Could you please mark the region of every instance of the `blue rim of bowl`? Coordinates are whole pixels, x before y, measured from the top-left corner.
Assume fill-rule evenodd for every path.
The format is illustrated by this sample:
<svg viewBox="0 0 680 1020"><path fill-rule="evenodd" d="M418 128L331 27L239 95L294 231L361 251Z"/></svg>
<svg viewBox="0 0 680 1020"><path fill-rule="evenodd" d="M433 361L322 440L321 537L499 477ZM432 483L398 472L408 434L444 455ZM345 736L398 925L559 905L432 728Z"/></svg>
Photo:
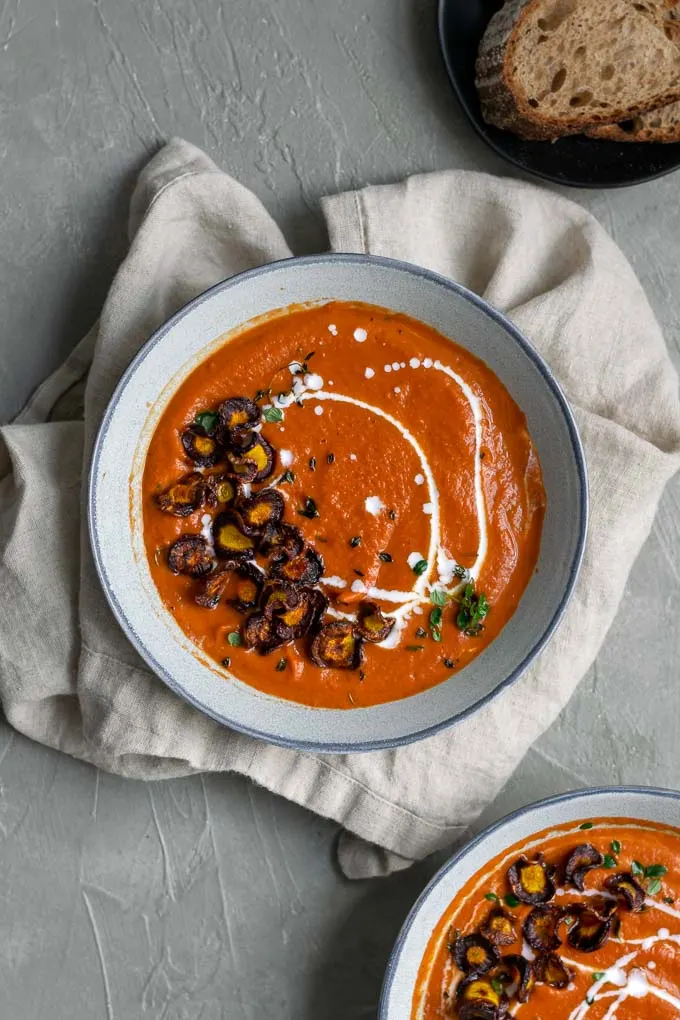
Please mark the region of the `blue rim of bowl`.
<svg viewBox="0 0 680 1020"><path fill-rule="evenodd" d="M383 983L377 1016L377 1020L387 1020L388 1001L394 979L396 975L405 942L417 918L424 903L432 891L446 876L457 863L474 850L482 841L508 824L524 816L548 807L564 803L569 803L592 796L615 795L627 795L656 796L680 802L680 791L653 787L633 786L595 787L572 791L540 800L511 812L487 827L459 850L438 870L421 893L409 913L400 931L390 956ZM409 1003L409 1017L411 1013L411 1004Z"/></svg>
<svg viewBox="0 0 680 1020"><path fill-rule="evenodd" d="M520 331L503 315L470 290L442 275L405 261L357 253L327 253L279 260L241 273L222 281L191 300L154 332L127 367L114 391L106 410L93 447L88 483L87 506L89 537L97 574L111 609L127 638L151 669L171 690L205 715L226 726L252 737L283 747L311 752L341 754L382 750L416 742L460 722L484 706L517 681L549 641L558 625L572 596L583 558L588 525L589 504L586 462L576 423L566 397L547 364ZM174 326L213 295L239 285L244 281L288 267L292 263L301 266L328 264L381 265L439 284L467 300L506 331L535 365L558 402L568 429L580 483L579 530L577 545L564 593L547 628L519 665L490 693L468 708L430 726L399 737L347 743L293 740L279 734L256 730L222 716L203 703L173 678L145 647L116 597L105 570L99 544L96 517L96 494L100 456L109 426L123 392L140 364Z"/></svg>
<svg viewBox="0 0 680 1020"><path fill-rule="evenodd" d="M539 179L565 187L570 187L582 190L593 190L605 188L616 189L630 187L662 178L678 170L678 166L672 166L651 173L638 175L632 180L619 180L615 179L605 182L590 183L583 181L564 180L535 168L510 154L489 135L481 127L458 83L458 77L448 49L444 22L446 9L453 2L460 2L460 0L439 0L437 19L440 50L450 84L462 109L479 138L501 158L518 169Z"/></svg>

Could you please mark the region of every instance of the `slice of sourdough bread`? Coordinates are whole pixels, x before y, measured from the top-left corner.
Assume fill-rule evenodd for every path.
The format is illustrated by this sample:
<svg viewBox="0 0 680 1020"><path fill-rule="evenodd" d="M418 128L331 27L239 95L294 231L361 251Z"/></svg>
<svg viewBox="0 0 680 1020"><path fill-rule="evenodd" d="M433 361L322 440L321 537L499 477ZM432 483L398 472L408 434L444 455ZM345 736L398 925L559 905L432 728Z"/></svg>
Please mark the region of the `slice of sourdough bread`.
<svg viewBox="0 0 680 1020"><path fill-rule="evenodd" d="M477 66L477 85L486 121L530 139L549 139L580 132L598 125L631 120L640 114L680 100L680 48L660 29L651 15L662 0L518 0L507 0L505 6L492 18L481 43Z"/></svg>
<svg viewBox="0 0 680 1020"><path fill-rule="evenodd" d="M680 141L680 102L676 102L637 116L631 120L618 124L595 126L585 131L591 137L623 142L653 142L670 143ZM672 42L680 47L680 3L676 0L639 0L637 8L650 16Z"/></svg>

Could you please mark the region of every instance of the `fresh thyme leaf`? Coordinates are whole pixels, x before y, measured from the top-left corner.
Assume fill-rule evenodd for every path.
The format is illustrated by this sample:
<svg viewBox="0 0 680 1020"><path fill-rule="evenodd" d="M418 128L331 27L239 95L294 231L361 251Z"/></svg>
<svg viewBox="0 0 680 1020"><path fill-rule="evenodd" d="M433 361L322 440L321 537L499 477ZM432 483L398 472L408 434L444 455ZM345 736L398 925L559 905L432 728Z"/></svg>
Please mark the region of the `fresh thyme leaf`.
<svg viewBox="0 0 680 1020"><path fill-rule="evenodd" d="M492 901L498 901L498 897L495 893L491 892L487 892L489 893L486 893L484 898L487 900Z"/></svg>
<svg viewBox="0 0 680 1020"><path fill-rule="evenodd" d="M645 877L650 878L661 878L667 874L668 868L662 864L653 864L645 868Z"/></svg>
<svg viewBox="0 0 680 1020"><path fill-rule="evenodd" d="M515 895L511 893L504 897L505 902L508 907L514 908L518 906L520 901Z"/></svg>
<svg viewBox="0 0 680 1020"><path fill-rule="evenodd" d="M361 543L361 537L359 536L355 536L351 538L349 543L352 548L354 548L358 547Z"/></svg>
<svg viewBox="0 0 680 1020"><path fill-rule="evenodd" d="M414 652L419 652L424 651L424 646L422 645L407 645L406 650Z"/></svg>
<svg viewBox="0 0 680 1020"><path fill-rule="evenodd" d="M621 852L622 846L618 840L611 841L610 848L614 854L618 854Z"/></svg>
<svg viewBox="0 0 680 1020"><path fill-rule="evenodd" d="M236 631L228 633L227 639L228 643L233 647L237 647L241 645L242 641L239 632Z"/></svg>
<svg viewBox="0 0 680 1020"><path fill-rule="evenodd" d="M580 830L585 830L592 829L593 827L593 823L591 822L583 822L579 827Z"/></svg>
<svg viewBox="0 0 680 1020"><path fill-rule="evenodd" d="M660 892L662 885L660 878L654 878L648 881L647 888L647 892L649 896L654 896Z"/></svg>
<svg viewBox="0 0 680 1020"><path fill-rule="evenodd" d="M469 577L469 571L464 567L457 565L454 569L453 574L458 578L467 580Z"/></svg>
<svg viewBox="0 0 680 1020"><path fill-rule="evenodd" d="M432 640L438 643L441 642L442 638L441 629L437 628L431 628L431 634Z"/></svg>
<svg viewBox="0 0 680 1020"><path fill-rule="evenodd" d="M317 458L313 457L309 459L309 467L312 472L315 471L316 467L316 459Z"/></svg>
<svg viewBox="0 0 680 1020"><path fill-rule="evenodd" d="M277 663L275 669L277 672L281 672L285 670L287 666L287 658L281 658Z"/></svg>
<svg viewBox="0 0 680 1020"><path fill-rule="evenodd" d="M218 417L217 413L209 411L203 411L195 415L194 423L201 428L208 435L212 435L218 422Z"/></svg>
<svg viewBox="0 0 680 1020"><path fill-rule="evenodd" d="M385 551L381 551L378 555L381 561L387 563L393 563L393 558L389 553Z"/></svg>
<svg viewBox="0 0 680 1020"><path fill-rule="evenodd" d="M287 470L279 477L279 484L286 483L290 483L294 482L295 478L295 474L291 470Z"/></svg>
<svg viewBox="0 0 680 1020"><path fill-rule="evenodd" d="M468 637L478 636L484 628L483 622L488 614L489 606L485 593L475 593L474 582L468 581L461 596L455 598L459 605L459 609L456 620L457 626Z"/></svg>
<svg viewBox="0 0 680 1020"><path fill-rule="evenodd" d="M428 565L427 560L421 559L412 567L413 571L416 576L421 576L427 569Z"/></svg>
<svg viewBox="0 0 680 1020"><path fill-rule="evenodd" d="M418 627L415 633L417 637L422 638L427 636L427 631L422 627Z"/></svg>
<svg viewBox="0 0 680 1020"><path fill-rule="evenodd" d="M278 408L272 406L264 409L262 414L265 421L269 423L281 423L284 419L283 412Z"/></svg>
<svg viewBox="0 0 680 1020"><path fill-rule="evenodd" d="M432 589L430 592L430 601L433 605L442 607L446 605L448 600L448 597L446 593L440 589Z"/></svg>
<svg viewBox="0 0 680 1020"><path fill-rule="evenodd" d="M634 860L631 865L631 873L636 877L644 876L645 870L643 866L636 860Z"/></svg>
<svg viewBox="0 0 680 1020"><path fill-rule="evenodd" d="M605 854L603 860L603 867L610 869L616 867L618 862L615 857L610 854Z"/></svg>
<svg viewBox="0 0 680 1020"><path fill-rule="evenodd" d="M329 465L333 463L335 459L335 455L333 453L329 453L327 456L327 462Z"/></svg>
<svg viewBox="0 0 680 1020"><path fill-rule="evenodd" d="M309 519L313 519L320 516L316 503L311 497L307 497L304 504L303 508L298 508L297 513Z"/></svg>

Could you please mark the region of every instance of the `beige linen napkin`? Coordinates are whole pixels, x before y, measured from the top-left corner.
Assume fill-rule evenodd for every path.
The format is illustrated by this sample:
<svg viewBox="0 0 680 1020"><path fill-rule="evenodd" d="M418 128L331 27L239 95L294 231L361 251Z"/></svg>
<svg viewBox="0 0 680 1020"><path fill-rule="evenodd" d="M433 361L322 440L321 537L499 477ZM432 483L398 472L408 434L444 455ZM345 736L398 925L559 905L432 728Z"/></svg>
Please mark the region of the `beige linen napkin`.
<svg viewBox="0 0 680 1020"><path fill-rule="evenodd" d="M595 220L578 206L532 186L475 173L447 171L326 199L323 204L333 249L398 257L434 269L463 283L511 316L552 366L574 406L589 463L592 509L589 543L577 591L559 631L534 667L513 687L459 726L409 747L362 755L327 757L275 748L220 727L174 696L142 663L111 615L96 577L81 513L81 482L101 415L124 368L153 330L189 299L228 275L291 254L278 228L254 196L189 144L174 140L142 172L131 206L131 248L114 282L98 324L59 371L44 384L15 422L1 429L6 465L0 487L0 697L8 721L25 735L114 772L137 778L173 777L203 770L234 770L345 827L339 855L346 873L354 877L385 873L454 841L494 796L532 743L553 721L592 662L617 609L630 568L649 531L663 487L680 464L680 414L676 379L659 329L642 290L622 254ZM84 423L78 413L78 383L86 378Z"/></svg>

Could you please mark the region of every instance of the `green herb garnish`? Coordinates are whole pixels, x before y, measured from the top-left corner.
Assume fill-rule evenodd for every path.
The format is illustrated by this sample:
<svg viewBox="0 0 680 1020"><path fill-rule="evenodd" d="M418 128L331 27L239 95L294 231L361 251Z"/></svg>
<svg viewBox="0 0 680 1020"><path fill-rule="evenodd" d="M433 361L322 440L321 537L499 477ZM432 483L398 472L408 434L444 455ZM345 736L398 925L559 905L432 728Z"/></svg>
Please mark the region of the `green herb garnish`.
<svg viewBox="0 0 680 1020"><path fill-rule="evenodd" d="M430 592L430 602L436 606L446 606L448 599L447 593L439 589L432 589Z"/></svg>
<svg viewBox="0 0 680 1020"><path fill-rule="evenodd" d="M469 572L467 568L457 565L453 571L453 575L463 580L469 580Z"/></svg>
<svg viewBox="0 0 680 1020"><path fill-rule="evenodd" d="M302 508L298 508L297 513L309 519L313 519L320 516L316 503L311 497L307 497Z"/></svg>
<svg viewBox="0 0 680 1020"><path fill-rule="evenodd" d="M277 672L281 672L285 670L287 665L287 658L280 658L277 663L275 669Z"/></svg>
<svg viewBox="0 0 680 1020"><path fill-rule="evenodd" d="M650 878L661 878L667 874L668 868L662 864L653 864L645 868L645 877Z"/></svg>
<svg viewBox="0 0 680 1020"><path fill-rule="evenodd" d="M491 984L493 989L499 996L503 994L504 988L503 983L499 979L495 977L491 979Z"/></svg>
<svg viewBox="0 0 680 1020"><path fill-rule="evenodd" d="M583 822L579 827L580 830L585 830L592 829L593 827L593 823L591 822Z"/></svg>
<svg viewBox="0 0 680 1020"><path fill-rule="evenodd" d="M605 972L593 972L592 977L593 982L595 982L599 981L605 976Z"/></svg>
<svg viewBox="0 0 680 1020"><path fill-rule="evenodd" d="M610 869L616 867L618 862L615 857L609 854L605 854L603 860L603 867Z"/></svg>
<svg viewBox="0 0 680 1020"><path fill-rule="evenodd" d="M385 551L381 551L378 555L380 560L385 563L392 563L393 561L392 555Z"/></svg>
<svg viewBox="0 0 680 1020"><path fill-rule="evenodd" d="M262 413L264 420L269 423L281 423L284 419L283 411L279 408L271 406L264 409Z"/></svg>
<svg viewBox="0 0 680 1020"><path fill-rule="evenodd" d="M205 411L203 412L199 412L195 417L194 424L198 426L208 435L212 435L217 425L219 418L217 413L209 411Z"/></svg>
<svg viewBox="0 0 680 1020"><path fill-rule="evenodd" d="M290 470L286 470L280 477L278 481L279 484L286 483L290 483L294 482L295 478L295 474Z"/></svg>
<svg viewBox="0 0 680 1020"><path fill-rule="evenodd" d="M415 633L416 637L423 638L427 636L427 631L422 627L418 627Z"/></svg>
<svg viewBox="0 0 680 1020"><path fill-rule="evenodd" d="M670 896L667 896L663 897L663 902L668 905L670 905L674 903L674 898Z"/></svg>
<svg viewBox="0 0 680 1020"><path fill-rule="evenodd" d="M424 646L422 645L407 645L406 650L414 652L419 652L424 651Z"/></svg>
<svg viewBox="0 0 680 1020"><path fill-rule="evenodd" d="M498 897L495 893L491 892L487 892L489 893L486 893L484 898L487 900L492 901L498 901Z"/></svg>
<svg viewBox="0 0 680 1020"><path fill-rule="evenodd" d="M637 877L644 876L645 872L644 868L640 862L634 860L631 865L631 871L633 876Z"/></svg>
<svg viewBox="0 0 680 1020"><path fill-rule="evenodd" d="M622 846L618 840L611 841L610 848L614 854L618 854L621 852Z"/></svg>
<svg viewBox="0 0 680 1020"><path fill-rule="evenodd" d="M236 631L228 633L227 640L232 647L236 647L241 645L242 641L239 632Z"/></svg>
<svg viewBox="0 0 680 1020"><path fill-rule="evenodd" d="M427 560L421 559L412 567L413 571L416 576L421 576L427 569L428 565Z"/></svg>
<svg viewBox="0 0 680 1020"><path fill-rule="evenodd" d="M511 908L514 908L518 906L520 901L514 894L510 893L503 898L507 906Z"/></svg>
<svg viewBox="0 0 680 1020"><path fill-rule="evenodd" d="M440 627L442 621L442 617L443 613L442 609L439 605L431 611L429 619L430 625L432 627Z"/></svg>
<svg viewBox="0 0 680 1020"><path fill-rule="evenodd" d="M352 548L354 548L358 547L361 543L361 537L359 536L355 536L351 538L349 543Z"/></svg>
<svg viewBox="0 0 680 1020"><path fill-rule="evenodd" d="M648 881L646 889L649 896L654 896L660 892L662 885L660 878L654 878Z"/></svg>
<svg viewBox="0 0 680 1020"><path fill-rule="evenodd" d="M465 587L463 594L455 599L459 604L459 610L456 620L457 626L468 637L478 636L484 628L483 622L488 614L489 606L485 593L476 594L473 582L468 582Z"/></svg>

